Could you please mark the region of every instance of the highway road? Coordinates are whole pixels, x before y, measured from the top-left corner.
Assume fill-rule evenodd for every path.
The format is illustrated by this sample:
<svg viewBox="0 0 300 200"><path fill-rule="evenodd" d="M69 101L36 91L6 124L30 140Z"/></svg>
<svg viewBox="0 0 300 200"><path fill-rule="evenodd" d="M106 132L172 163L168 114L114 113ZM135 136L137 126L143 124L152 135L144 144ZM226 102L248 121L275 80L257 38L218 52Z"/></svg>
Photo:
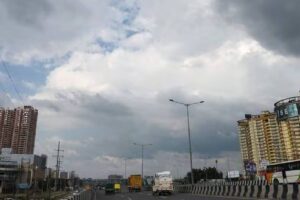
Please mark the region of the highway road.
<svg viewBox="0 0 300 200"><path fill-rule="evenodd" d="M243 198L225 197L204 197L197 195L181 193L176 193L170 196L153 196L152 193L147 191L141 192L132 193L124 192L113 194L105 195L104 191L94 191L92 195L92 199L90 200L152 200L156 199L177 200L216 200L229 199L227 200L234 199L241 199Z"/></svg>

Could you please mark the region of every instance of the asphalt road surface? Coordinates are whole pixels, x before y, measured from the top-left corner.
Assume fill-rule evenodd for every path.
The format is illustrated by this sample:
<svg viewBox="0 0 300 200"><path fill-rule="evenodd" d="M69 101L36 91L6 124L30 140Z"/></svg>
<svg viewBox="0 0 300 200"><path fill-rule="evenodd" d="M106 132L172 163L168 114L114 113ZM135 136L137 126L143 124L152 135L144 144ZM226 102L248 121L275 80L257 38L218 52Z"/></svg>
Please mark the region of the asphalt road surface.
<svg viewBox="0 0 300 200"><path fill-rule="evenodd" d="M94 191L92 195L92 199L90 200L153 200L157 199L176 200L216 200L229 199L227 200L234 199L241 199L243 198L225 197L206 197L197 195L180 193L175 193L171 195L161 196L154 196L153 197L152 192L147 191L131 193L125 192L118 193L105 195L104 191Z"/></svg>

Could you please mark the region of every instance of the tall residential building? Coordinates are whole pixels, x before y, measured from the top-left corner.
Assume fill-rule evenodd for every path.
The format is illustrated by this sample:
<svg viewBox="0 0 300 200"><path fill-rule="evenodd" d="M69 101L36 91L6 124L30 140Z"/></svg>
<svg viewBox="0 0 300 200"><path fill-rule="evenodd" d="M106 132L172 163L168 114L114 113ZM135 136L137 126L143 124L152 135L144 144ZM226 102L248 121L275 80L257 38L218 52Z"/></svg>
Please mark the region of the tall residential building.
<svg viewBox="0 0 300 200"><path fill-rule="evenodd" d="M31 154L34 152L34 148L36 132L36 127L37 121L38 111L31 106L23 106L25 107L20 107L12 110L8 109L0 108L0 149L5 148L12 148L13 152L17 154Z"/></svg>
<svg viewBox="0 0 300 200"><path fill-rule="evenodd" d="M12 135L13 135L14 121L15 111L13 110L11 110L0 108L0 149L3 148L9 148L11 147Z"/></svg>
<svg viewBox="0 0 300 200"><path fill-rule="evenodd" d="M244 161L253 160L253 154L251 142L249 126L249 123L247 119L242 120L238 121L239 134L240 144L242 160Z"/></svg>
<svg viewBox="0 0 300 200"><path fill-rule="evenodd" d="M280 135L275 113L272 113L268 111L265 111L258 115L245 115L246 119L238 121L238 126L240 139L240 143L242 159L244 162L248 161L252 161L258 166L263 161L267 161L271 163L279 162L283 160L282 155Z"/></svg>
<svg viewBox="0 0 300 200"><path fill-rule="evenodd" d="M296 96L298 97L292 97L284 99L279 101L274 104L275 108L275 112L277 116L277 120L279 125L282 143L283 145L284 155L283 155L285 160L291 160L300 159L300 118L299 114L300 106L300 96Z"/></svg>

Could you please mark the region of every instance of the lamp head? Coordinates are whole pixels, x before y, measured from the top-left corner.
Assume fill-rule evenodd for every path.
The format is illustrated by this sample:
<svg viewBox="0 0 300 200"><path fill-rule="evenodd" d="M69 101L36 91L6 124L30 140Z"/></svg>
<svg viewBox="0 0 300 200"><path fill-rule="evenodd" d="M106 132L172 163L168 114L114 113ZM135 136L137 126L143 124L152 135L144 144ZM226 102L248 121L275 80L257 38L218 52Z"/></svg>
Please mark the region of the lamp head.
<svg viewBox="0 0 300 200"><path fill-rule="evenodd" d="M169 99L169 101L173 102L174 100L173 99Z"/></svg>
<svg viewBox="0 0 300 200"><path fill-rule="evenodd" d="M206 101L200 101L200 103L204 103Z"/></svg>

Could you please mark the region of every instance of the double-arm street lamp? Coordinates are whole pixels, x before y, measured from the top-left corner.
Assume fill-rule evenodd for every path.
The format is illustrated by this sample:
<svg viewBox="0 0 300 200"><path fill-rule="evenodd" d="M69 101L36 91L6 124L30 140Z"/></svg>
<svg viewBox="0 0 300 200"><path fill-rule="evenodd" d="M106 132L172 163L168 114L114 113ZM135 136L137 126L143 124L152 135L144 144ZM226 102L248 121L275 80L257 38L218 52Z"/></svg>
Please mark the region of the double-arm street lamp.
<svg viewBox="0 0 300 200"><path fill-rule="evenodd" d="M191 184L194 185L193 166L192 168L192 152L191 141L190 132L189 115L189 107L192 105L203 103L205 102L203 101L202 101L191 103L184 103L177 101L174 100L174 99L170 99L168 100L174 103L180 104L186 107L187 113L187 117L188 133L189 144L190 160L191 176Z"/></svg>
<svg viewBox="0 0 300 200"><path fill-rule="evenodd" d="M142 170L141 168L142 172L141 170L142 174L142 181L143 179L143 163L144 149L145 146L149 146L153 144L145 144L133 143L134 145L141 146L141 152L142 166Z"/></svg>

